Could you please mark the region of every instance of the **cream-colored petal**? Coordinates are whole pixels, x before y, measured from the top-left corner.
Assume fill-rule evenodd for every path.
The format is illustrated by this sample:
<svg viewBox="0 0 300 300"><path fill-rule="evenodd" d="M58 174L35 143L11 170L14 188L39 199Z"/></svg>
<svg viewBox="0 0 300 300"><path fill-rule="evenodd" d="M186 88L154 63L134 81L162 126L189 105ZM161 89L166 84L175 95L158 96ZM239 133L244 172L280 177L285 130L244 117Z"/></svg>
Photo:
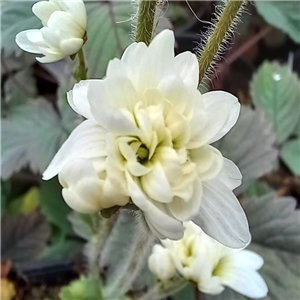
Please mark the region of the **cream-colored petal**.
<svg viewBox="0 0 300 300"><path fill-rule="evenodd" d="M199 213L202 197L202 184L200 180L195 180L193 187L193 193L191 198L186 203L183 199L175 197L172 202L167 204L167 206L170 211L175 218L181 221L188 221L192 219L193 217Z"/></svg>
<svg viewBox="0 0 300 300"><path fill-rule="evenodd" d="M154 163L154 164L151 171L145 175L141 177L141 184L143 189L148 195L151 198L162 203L168 203L172 201L173 195L171 187L165 172L164 171L160 163Z"/></svg>
<svg viewBox="0 0 300 300"><path fill-rule="evenodd" d="M132 113L134 106L140 99L139 95L134 88L131 83L127 78L108 78L104 80L89 81L88 88L88 99L91 106L92 112L96 120L105 128L109 131L118 134L135 135L139 135L139 130L137 127Z"/></svg>
<svg viewBox="0 0 300 300"><path fill-rule="evenodd" d="M196 163L197 165L197 172L199 177L201 181L208 181L213 179L217 177L223 169L224 161L223 157L219 150L209 145L205 145L205 146L195 149L190 150L190 154L192 161Z"/></svg>

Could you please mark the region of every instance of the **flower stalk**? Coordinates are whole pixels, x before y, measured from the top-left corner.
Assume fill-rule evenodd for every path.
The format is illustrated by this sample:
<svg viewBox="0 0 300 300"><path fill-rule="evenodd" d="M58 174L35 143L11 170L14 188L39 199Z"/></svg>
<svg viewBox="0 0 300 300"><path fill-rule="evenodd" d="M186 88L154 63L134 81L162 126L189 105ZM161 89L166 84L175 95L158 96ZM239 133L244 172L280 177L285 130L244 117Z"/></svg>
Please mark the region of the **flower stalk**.
<svg viewBox="0 0 300 300"><path fill-rule="evenodd" d="M83 53L83 48L81 48L78 53L78 58L79 64L76 68L74 73L74 77L77 83L81 81L82 80L86 80L87 78L87 70L85 62L84 51Z"/></svg>
<svg viewBox="0 0 300 300"><path fill-rule="evenodd" d="M218 21L212 34L208 40L203 52L199 60L199 84L201 82L219 50L221 45L224 40L238 13L244 2L245 1L236 1L230 0L232 1L228 1L221 15L220 16Z"/></svg>
<svg viewBox="0 0 300 300"><path fill-rule="evenodd" d="M136 42L143 42L147 45L149 45L152 37L153 28L155 12L157 3L157 1L145 0L141 0L139 5L138 12L137 30L136 33Z"/></svg>

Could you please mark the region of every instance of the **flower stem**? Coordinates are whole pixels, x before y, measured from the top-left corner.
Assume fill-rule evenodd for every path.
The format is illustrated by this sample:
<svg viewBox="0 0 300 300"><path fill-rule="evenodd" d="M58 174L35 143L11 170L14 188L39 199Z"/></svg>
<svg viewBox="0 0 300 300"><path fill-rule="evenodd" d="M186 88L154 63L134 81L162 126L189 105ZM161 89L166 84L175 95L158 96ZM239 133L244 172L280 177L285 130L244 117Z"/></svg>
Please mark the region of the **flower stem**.
<svg viewBox="0 0 300 300"><path fill-rule="evenodd" d="M76 82L80 82L82 80L86 80L87 78L87 69L86 67L84 55L83 48L81 48L78 53L78 56L79 64L76 68L74 73L74 77L76 81Z"/></svg>
<svg viewBox="0 0 300 300"><path fill-rule="evenodd" d="M227 2L227 3L221 15L220 16L218 21L212 34L209 39L199 60L199 82L201 82L205 75L213 60L215 56L219 50L222 43L225 38L228 31L232 25L234 20L240 9L244 1L235 1L231 0Z"/></svg>
<svg viewBox="0 0 300 300"><path fill-rule="evenodd" d="M137 24L136 41L139 42L143 42L147 45L149 45L151 40L153 28L155 12L157 1L145 0L140 0L138 11L138 20Z"/></svg>

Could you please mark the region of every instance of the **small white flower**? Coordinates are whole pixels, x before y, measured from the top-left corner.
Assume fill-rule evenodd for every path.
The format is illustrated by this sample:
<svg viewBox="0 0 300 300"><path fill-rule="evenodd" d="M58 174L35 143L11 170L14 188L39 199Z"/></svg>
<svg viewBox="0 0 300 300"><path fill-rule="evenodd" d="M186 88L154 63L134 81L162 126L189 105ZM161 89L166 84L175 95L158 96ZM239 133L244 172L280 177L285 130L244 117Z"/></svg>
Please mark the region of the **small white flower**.
<svg viewBox="0 0 300 300"><path fill-rule="evenodd" d="M44 27L40 29L35 29L23 31L17 34L16 38L16 42L21 49L31 53L42 54L45 56L36 58L39 62L46 63L54 62L62 59L65 57L75 54L80 50L84 43L84 39L87 23L87 18L85 6L83 0L50 0L48 1L40 1L34 4L32 8L33 13L41 20Z"/></svg>
<svg viewBox="0 0 300 300"><path fill-rule="evenodd" d="M88 80L80 82L68 95L68 101L75 111L87 119L76 128L57 154L44 174L44 179L49 179L58 174L63 187L76 191L77 187L76 180L70 180L75 169L80 173L82 167L74 160L83 158L92 161L99 178L107 188L105 199L109 199L111 205L124 205L130 200L144 212L145 218L151 230L160 238L180 239L183 234L183 221L193 220L197 224L208 234L222 243L233 248L241 248L249 242L250 236L246 217L232 190L241 183L241 175L234 163L224 158L218 150L209 145L224 136L236 122L240 108L237 98L228 93L219 91L202 94L197 90L198 80L198 64L197 57L189 51L174 57L174 35L172 31L166 30L155 37L148 48L144 43L134 43L127 48L121 59L115 59L109 62L106 77L102 80ZM81 212L90 210L90 202L100 202L94 205L95 211L104 206L102 194L96 199L90 195L91 185L84 191L80 190L82 195L80 204L69 197L67 201L71 207ZM72 173L65 170L67 164L72 164ZM112 193L110 198L109 189Z"/></svg>
<svg viewBox="0 0 300 300"><path fill-rule="evenodd" d="M170 279L174 277L176 273L175 267L169 250L158 244L154 246L152 250L152 254L149 256L148 263L149 268L153 274L155 274L160 280L165 281Z"/></svg>
<svg viewBox="0 0 300 300"><path fill-rule="evenodd" d="M254 252L246 250L237 250L226 247L216 241L205 234L202 230L190 221L184 224L186 228L183 239L176 241L166 240L162 242L169 254L171 254L176 271L185 278L196 283L200 291L209 294L220 294L223 290L226 285L239 293L251 298L261 298L267 296L268 288L264 280L257 271L263 264L263 259ZM156 261L161 261L160 270L171 269L169 260L164 267L165 262L163 249L158 252L154 245L152 256L156 255ZM149 267L151 271L157 275L157 272L153 272L153 268L151 268L149 259Z"/></svg>

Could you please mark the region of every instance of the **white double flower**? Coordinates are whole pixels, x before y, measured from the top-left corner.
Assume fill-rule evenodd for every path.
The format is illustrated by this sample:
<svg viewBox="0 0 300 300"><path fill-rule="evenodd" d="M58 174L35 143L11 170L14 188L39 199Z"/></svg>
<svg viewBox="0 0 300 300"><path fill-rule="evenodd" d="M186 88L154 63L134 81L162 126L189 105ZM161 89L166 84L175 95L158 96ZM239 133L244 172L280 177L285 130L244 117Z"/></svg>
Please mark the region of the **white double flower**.
<svg viewBox="0 0 300 300"><path fill-rule="evenodd" d="M174 57L174 35L172 31L165 30L155 37L148 48L144 43L134 43L129 46L121 58L110 61L105 78L101 80L88 80L80 82L68 95L68 101L73 110L87 119L75 129L59 151L45 172L44 179L49 179L58 174L63 188L64 199L74 209L80 212L90 213L114 206L122 206L131 201L144 212L145 218L151 230L160 238L180 239L183 235L183 221L191 220L200 226L205 232L225 245L235 248L241 248L249 242L250 236L246 217L232 190L241 184L241 174L236 166L216 149L209 145L224 136L236 122L240 108L237 98L228 93L220 91L211 92L201 95L197 88L199 74L197 57L189 51Z"/></svg>
<svg viewBox="0 0 300 300"><path fill-rule="evenodd" d="M219 294L223 291L225 286L229 287L239 293L251 298L261 298L267 296L268 288L264 280L257 271L263 264L263 259L255 253L247 250L237 250L226 247L222 245L205 234L202 230L191 222L184 223L186 228L183 239L176 241L167 240L162 241L162 245L155 245L148 260L149 269L162 281L166 281L172 279L177 273L186 279L195 283L200 291L209 294Z"/></svg>
<svg viewBox="0 0 300 300"><path fill-rule="evenodd" d="M40 1L33 5L32 10L35 15L41 20L44 27L40 29L33 29L20 32L16 37L16 42L21 49L28 52L38 54L42 54L45 56L36 58L39 62L46 63L54 62L62 59L65 57L75 54L80 50L84 43L84 39L86 31L87 21L87 16L85 6L82 0L51 0L47 1Z"/></svg>

